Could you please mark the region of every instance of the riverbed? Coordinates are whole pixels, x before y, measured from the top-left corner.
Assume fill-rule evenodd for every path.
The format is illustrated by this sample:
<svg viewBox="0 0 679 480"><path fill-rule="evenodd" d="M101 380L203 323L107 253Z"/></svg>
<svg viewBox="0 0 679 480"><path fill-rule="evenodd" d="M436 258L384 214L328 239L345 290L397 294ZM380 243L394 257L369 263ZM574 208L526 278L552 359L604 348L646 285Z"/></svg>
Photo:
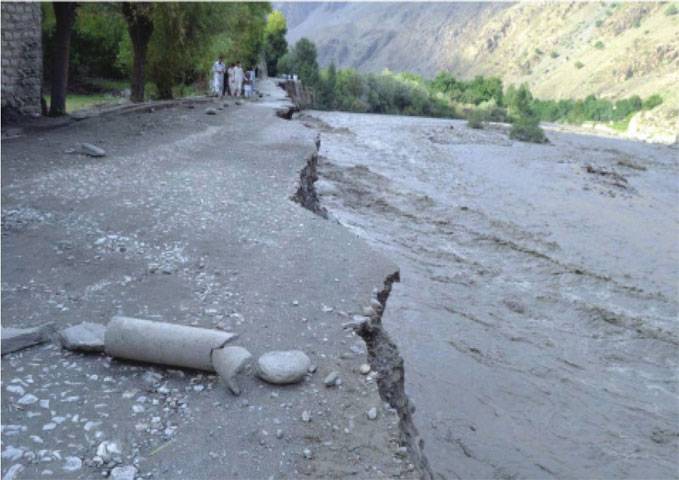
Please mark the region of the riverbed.
<svg viewBox="0 0 679 480"><path fill-rule="evenodd" d="M405 359L407 392L418 408L414 419L425 441L425 449L437 478L676 478L679 474L679 322L679 149L672 147L548 130L549 144L539 145L512 141L501 124L472 131L463 121L308 111L298 119L321 134L318 191L331 216L398 263L402 281L394 286L382 321Z"/></svg>

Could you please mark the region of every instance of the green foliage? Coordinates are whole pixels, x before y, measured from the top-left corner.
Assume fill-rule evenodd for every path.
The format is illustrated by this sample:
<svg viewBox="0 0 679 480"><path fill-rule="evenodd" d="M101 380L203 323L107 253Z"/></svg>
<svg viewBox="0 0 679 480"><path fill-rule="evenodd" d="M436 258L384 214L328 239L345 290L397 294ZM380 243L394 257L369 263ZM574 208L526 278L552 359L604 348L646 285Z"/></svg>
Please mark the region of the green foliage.
<svg viewBox="0 0 679 480"><path fill-rule="evenodd" d="M445 94L452 102L478 105L493 98L498 105L503 105L503 88L501 79L494 77L487 77L478 76L470 81L457 80L450 74L446 72L440 72L429 85L430 89L435 92L439 92Z"/></svg>
<svg viewBox="0 0 679 480"><path fill-rule="evenodd" d="M604 49L605 46L603 42L599 40L594 45L595 48L600 49Z"/></svg>
<svg viewBox="0 0 679 480"><path fill-rule="evenodd" d="M484 111L480 109L473 109L467 117L467 124L470 128L475 129L481 129L484 127L484 123L487 121L487 117Z"/></svg>
<svg viewBox="0 0 679 480"><path fill-rule="evenodd" d="M559 57L559 53L557 51L553 51L550 53L550 57L554 59L558 58Z"/></svg>
<svg viewBox="0 0 679 480"><path fill-rule="evenodd" d="M662 104L663 100L661 96L657 94L654 94L643 101L643 109L646 110L650 110L661 104Z"/></svg>
<svg viewBox="0 0 679 480"><path fill-rule="evenodd" d="M264 32L264 52L269 76L277 76L277 64L279 59L287 52L288 46L285 36L287 32L287 25L285 17L280 11L275 10L268 16L266 26Z"/></svg>
<svg viewBox="0 0 679 480"><path fill-rule="evenodd" d="M537 48L534 51L536 55L540 56L544 54L544 53L541 49Z"/></svg>
<svg viewBox="0 0 679 480"><path fill-rule="evenodd" d="M352 69L336 70L332 64L327 70L323 71L317 91L315 108L330 109L363 113L371 113L447 117L455 117L455 111L446 98L430 90L421 76L410 73L394 74L386 70L380 74L361 74Z"/></svg>
<svg viewBox="0 0 679 480"><path fill-rule="evenodd" d="M226 62L242 61L246 68L255 64L262 49L267 15L271 9L268 3L169 2L147 4L154 24L154 29L147 55L147 71L150 78L155 82L158 95L163 98L172 96L176 86L189 84L208 76L212 65L218 55L224 55ZM132 47L126 24L118 4L97 2L79 4L71 41L69 77L72 91L87 80L88 88L92 88L90 78L100 77L114 79L130 78L132 63ZM44 72L48 77L50 70L55 21L51 3L45 1L42 5L43 17Z"/></svg>
<svg viewBox="0 0 679 480"><path fill-rule="evenodd" d="M299 78L305 86L315 89L319 86L320 76L319 67L317 61L317 53L315 45L308 39L302 38L295 44L291 50L280 58L277 64L277 70L279 74L297 74Z"/></svg>
<svg viewBox="0 0 679 480"><path fill-rule="evenodd" d="M599 28L604 24L603 20L597 20L595 23L596 27Z"/></svg>
<svg viewBox="0 0 679 480"><path fill-rule="evenodd" d="M574 65L577 69L581 69L585 66L584 65L581 61L576 61L574 64Z"/></svg>
<svg viewBox="0 0 679 480"><path fill-rule="evenodd" d="M318 90L317 107L328 110L334 110L336 106L337 76L337 71L333 62L327 69L321 72L321 77Z"/></svg>
<svg viewBox="0 0 679 480"><path fill-rule="evenodd" d="M666 8L664 13L665 13L666 16L671 16L675 15L679 13L679 10L676 5L672 4Z"/></svg>
<svg viewBox="0 0 679 480"><path fill-rule="evenodd" d="M539 126L539 120L535 118L521 117L512 124L509 135L510 138L525 142L540 143L547 143L548 140L543 131Z"/></svg>
<svg viewBox="0 0 679 480"><path fill-rule="evenodd" d="M77 89L87 78L100 77L119 79L124 78L126 72L115 63L119 45L123 38L128 37L126 24L113 5L104 3L81 3L78 8L71 38L69 61L69 77L71 81L71 88ZM44 72L48 81L51 71L54 37L56 23L51 2L43 2L41 6L43 16L42 31Z"/></svg>

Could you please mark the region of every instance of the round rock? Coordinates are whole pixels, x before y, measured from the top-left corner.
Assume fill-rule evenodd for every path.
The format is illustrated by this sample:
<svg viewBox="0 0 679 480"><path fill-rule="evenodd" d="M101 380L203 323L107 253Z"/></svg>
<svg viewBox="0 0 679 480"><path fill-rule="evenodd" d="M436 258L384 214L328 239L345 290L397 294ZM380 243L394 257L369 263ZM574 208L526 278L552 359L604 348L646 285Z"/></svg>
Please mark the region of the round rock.
<svg viewBox="0 0 679 480"><path fill-rule="evenodd" d="M267 382L274 384L285 384L296 383L302 380L311 364L309 357L304 352L296 350L290 351L274 351L263 354L258 360L256 373L258 377Z"/></svg>

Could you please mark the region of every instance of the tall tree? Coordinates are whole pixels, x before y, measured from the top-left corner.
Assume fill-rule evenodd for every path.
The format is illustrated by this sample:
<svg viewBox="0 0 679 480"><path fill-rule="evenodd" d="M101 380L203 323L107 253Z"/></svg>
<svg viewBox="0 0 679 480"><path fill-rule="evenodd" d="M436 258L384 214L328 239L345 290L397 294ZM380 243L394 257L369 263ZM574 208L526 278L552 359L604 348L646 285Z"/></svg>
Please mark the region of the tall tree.
<svg viewBox="0 0 679 480"><path fill-rule="evenodd" d="M66 114L66 94L68 83L68 75L69 57L71 34L76 15L77 4L74 2L52 2L56 23L54 42L51 85L51 91L50 116L59 116Z"/></svg>
<svg viewBox="0 0 679 480"><path fill-rule="evenodd" d="M287 23L285 17L282 12L275 10L268 16L266 26L264 32L264 51L267 67L268 74L272 76L277 75L277 64L279 59L287 52L288 46L285 36L287 32Z"/></svg>
<svg viewBox="0 0 679 480"><path fill-rule="evenodd" d="M146 58L148 47L153 31L154 26L152 16L154 5L150 3L142 3L124 2L121 6L123 15L127 21L129 33L133 49L133 60L131 84L131 100L134 102L142 102L144 98L145 74Z"/></svg>

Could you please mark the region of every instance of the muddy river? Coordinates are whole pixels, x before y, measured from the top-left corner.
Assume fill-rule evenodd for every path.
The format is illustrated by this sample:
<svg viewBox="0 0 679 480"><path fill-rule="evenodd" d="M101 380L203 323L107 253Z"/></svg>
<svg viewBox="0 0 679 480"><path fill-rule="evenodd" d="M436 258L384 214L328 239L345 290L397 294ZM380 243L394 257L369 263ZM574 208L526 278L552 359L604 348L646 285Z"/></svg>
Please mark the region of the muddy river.
<svg viewBox="0 0 679 480"><path fill-rule="evenodd" d="M395 285L383 321L405 359L407 391L417 407L415 418L434 472L439 478L679 478L679 284L679 149L614 139L548 131L549 146L512 142L500 126L473 131L460 121L307 111L299 120L322 133L319 190L321 201L332 216L394 260L401 267L401 283Z"/></svg>

